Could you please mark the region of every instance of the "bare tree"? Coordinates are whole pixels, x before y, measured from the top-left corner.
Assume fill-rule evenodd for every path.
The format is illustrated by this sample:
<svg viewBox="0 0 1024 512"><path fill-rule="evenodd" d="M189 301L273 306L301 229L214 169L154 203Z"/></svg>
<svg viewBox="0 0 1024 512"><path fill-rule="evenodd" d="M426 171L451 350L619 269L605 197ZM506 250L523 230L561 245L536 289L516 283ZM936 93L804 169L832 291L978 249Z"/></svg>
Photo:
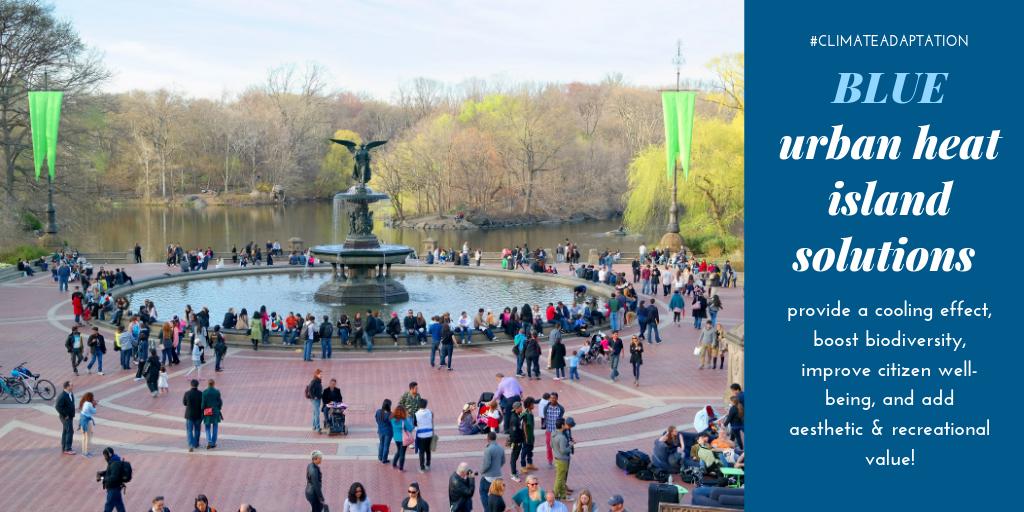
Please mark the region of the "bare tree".
<svg viewBox="0 0 1024 512"><path fill-rule="evenodd" d="M74 101L76 96L91 92L110 75L101 67L98 55L88 50L69 22L55 19L52 7L35 0L0 0L0 144L4 173L3 189L13 200L18 177L28 176L31 169L30 159L29 123L27 93L30 89L45 88L65 91L66 101Z"/></svg>

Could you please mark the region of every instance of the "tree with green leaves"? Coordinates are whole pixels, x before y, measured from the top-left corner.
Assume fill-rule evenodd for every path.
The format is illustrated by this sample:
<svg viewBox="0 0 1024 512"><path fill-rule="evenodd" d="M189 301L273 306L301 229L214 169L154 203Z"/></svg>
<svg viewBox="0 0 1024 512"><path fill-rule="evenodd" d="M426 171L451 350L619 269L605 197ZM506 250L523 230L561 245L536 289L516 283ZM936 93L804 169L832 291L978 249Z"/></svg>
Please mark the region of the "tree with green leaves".
<svg viewBox="0 0 1024 512"><path fill-rule="evenodd" d="M695 118L690 174L686 181L680 177L677 200L682 207L680 227L685 243L702 253L714 246L725 251L738 247L741 238L744 208L744 188L743 117L741 113L728 120L718 117L699 117ZM664 145L652 145L641 151L629 165L629 180L624 221L629 229L642 232L664 224L670 201L671 188L666 181L665 170L666 166Z"/></svg>

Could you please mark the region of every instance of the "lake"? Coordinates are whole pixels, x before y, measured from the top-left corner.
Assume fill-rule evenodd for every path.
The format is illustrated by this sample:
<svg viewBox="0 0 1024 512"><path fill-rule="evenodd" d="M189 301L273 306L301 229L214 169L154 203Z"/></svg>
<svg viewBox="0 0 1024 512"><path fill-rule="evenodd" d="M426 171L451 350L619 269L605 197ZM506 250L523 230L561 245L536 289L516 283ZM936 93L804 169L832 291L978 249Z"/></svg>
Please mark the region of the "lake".
<svg viewBox="0 0 1024 512"><path fill-rule="evenodd" d="M78 228L64 230L61 234L71 245L85 252L129 251L136 242L142 244L146 261L163 260L166 244L177 243L190 248L211 246L215 252L229 251L233 245L240 248L251 241L262 244L269 240L278 240L286 250L289 238L298 237L304 240L307 246L326 243L338 243L344 240L348 227L348 222L333 223L331 203L324 202L291 204L286 206L208 207L203 209L169 208L153 206L124 206L101 211L78 213L75 222ZM443 247L460 248L465 241L472 247L481 247L486 251L497 251L504 247L526 244L533 248L542 246L552 248L567 238L578 244L585 259L587 249L635 251L641 240L636 236L610 236L605 234L620 227L619 219L568 224L544 225L486 230L426 230L386 228L381 221L376 221L375 232L382 242L404 244L422 252L424 239L433 238ZM661 237L659 233L648 238L652 240Z"/></svg>

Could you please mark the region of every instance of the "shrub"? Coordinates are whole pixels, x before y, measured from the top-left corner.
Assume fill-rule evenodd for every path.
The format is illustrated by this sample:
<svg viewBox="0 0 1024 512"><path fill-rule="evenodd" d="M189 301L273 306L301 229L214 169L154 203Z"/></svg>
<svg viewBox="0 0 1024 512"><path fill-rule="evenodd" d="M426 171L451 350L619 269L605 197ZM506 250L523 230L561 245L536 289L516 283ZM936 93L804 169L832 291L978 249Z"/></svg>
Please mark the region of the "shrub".
<svg viewBox="0 0 1024 512"><path fill-rule="evenodd" d="M21 222L22 228L26 231L34 231L43 229L43 223L37 216L30 212L27 211L22 213L21 218Z"/></svg>
<svg viewBox="0 0 1024 512"><path fill-rule="evenodd" d="M37 246L31 245L22 245L6 251L0 252L0 262L15 264L20 259L24 259L30 261L50 254L50 252Z"/></svg>

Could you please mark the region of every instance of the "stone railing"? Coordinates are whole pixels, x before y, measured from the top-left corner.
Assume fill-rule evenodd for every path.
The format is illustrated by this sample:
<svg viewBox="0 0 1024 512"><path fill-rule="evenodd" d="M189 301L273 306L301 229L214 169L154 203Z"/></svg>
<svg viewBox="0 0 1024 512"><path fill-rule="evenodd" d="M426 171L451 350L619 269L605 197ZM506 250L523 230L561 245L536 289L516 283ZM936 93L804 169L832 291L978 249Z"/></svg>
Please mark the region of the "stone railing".
<svg viewBox="0 0 1024 512"><path fill-rule="evenodd" d="M309 267L283 265L241 268L237 267L182 273L177 272L137 279L134 284L115 287L111 291L113 297L144 293L147 287L193 280L256 274L271 274L301 272L331 272L330 265L320 265ZM412 272L447 274L471 274L539 281L563 285L569 288L579 284L580 280L574 277L541 273L511 272L490 268L463 267L447 265L425 266L398 265L391 269L395 273ZM429 349L430 345L423 346L417 345L407 346L404 333L398 336L399 345L395 346L390 336L386 334L379 334L374 337L374 350L412 350ZM483 333L474 333L472 347L482 347L511 344L512 340L499 329L494 329L495 339L489 342ZM242 347L250 345L248 334L239 330L224 330L225 340L229 345ZM282 345L282 334L274 333L269 336L270 344L259 347L280 350L302 350L301 339L297 346ZM588 293L608 297L615 291L613 287L588 282ZM349 346L341 346L339 337L336 332L332 339L332 348L338 350L366 350ZM590 328L590 332L607 331L610 324L604 323ZM313 348L319 351L319 343Z"/></svg>
<svg viewBox="0 0 1024 512"><path fill-rule="evenodd" d="M133 251L125 251L123 252L97 252L81 253L82 258L83 257L89 262L93 264L129 264L134 263L134 255Z"/></svg>

